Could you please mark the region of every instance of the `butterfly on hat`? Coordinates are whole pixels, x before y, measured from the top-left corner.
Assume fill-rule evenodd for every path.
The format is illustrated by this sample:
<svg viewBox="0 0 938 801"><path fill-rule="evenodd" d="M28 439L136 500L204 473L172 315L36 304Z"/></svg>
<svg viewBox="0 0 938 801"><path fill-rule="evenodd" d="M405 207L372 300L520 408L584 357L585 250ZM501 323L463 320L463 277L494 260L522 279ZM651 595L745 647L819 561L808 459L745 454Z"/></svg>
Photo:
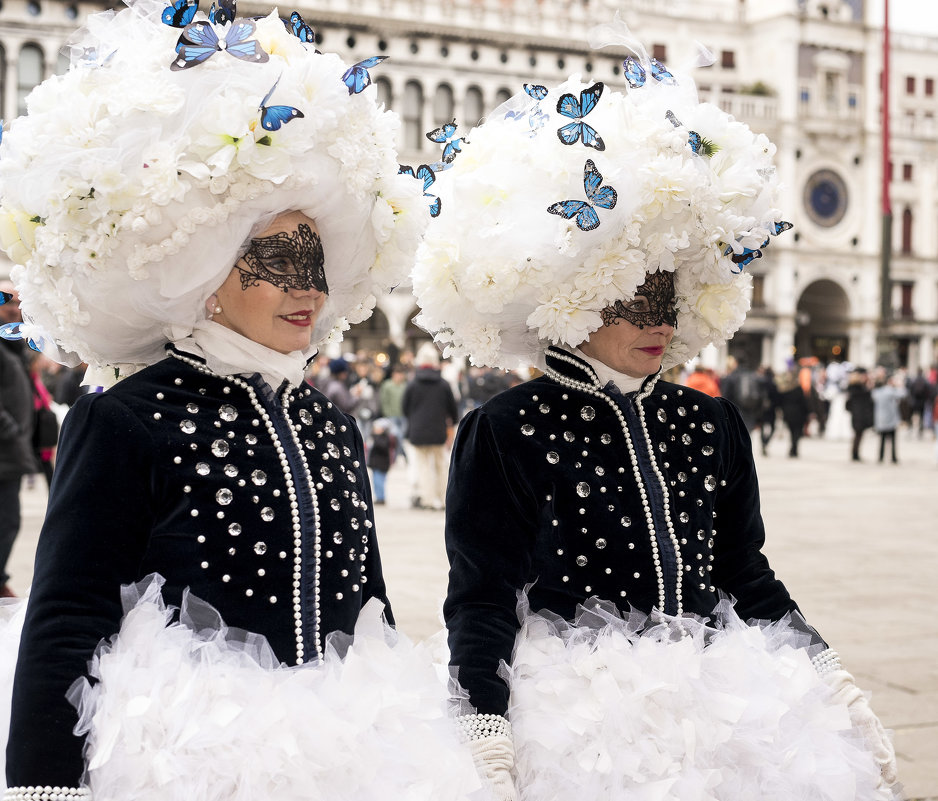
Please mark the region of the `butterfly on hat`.
<svg viewBox="0 0 938 801"><path fill-rule="evenodd" d="M688 130L688 143L695 154L711 157L720 149L712 140L702 137L697 131ZM675 116L671 110L666 110L666 118L677 128L683 127L683 123Z"/></svg>
<svg viewBox="0 0 938 801"><path fill-rule="evenodd" d="M617 192L612 186L602 186L603 178L591 159L587 159L584 168L584 188L587 200L565 200L553 204L546 210L550 213L561 216L568 220L576 216L577 227L584 231L590 231L600 226L600 220L594 207L610 210L614 208L617 202Z"/></svg>
<svg viewBox="0 0 938 801"><path fill-rule="evenodd" d="M195 15L199 9L199 0L174 0L171 5L164 8L161 17L163 23L172 27L183 28L193 22ZM221 25L232 22L237 16L236 0L216 0L212 4L209 14L209 22Z"/></svg>
<svg viewBox="0 0 938 801"><path fill-rule="evenodd" d="M454 161L456 157L461 151L462 144L468 142L463 138L456 138L455 134L458 127L454 119L452 122L448 123L425 134L426 138L433 142L444 145L441 158L441 168L446 169Z"/></svg>
<svg viewBox="0 0 938 801"><path fill-rule="evenodd" d="M530 137L536 136L539 129L542 128L548 119L548 115L541 111L540 102L548 95L548 90L545 86L525 83L523 86L525 92L528 96L537 101L530 111L525 110L519 111L509 110L505 115L505 119L522 119L527 117L530 128Z"/></svg>
<svg viewBox="0 0 938 801"><path fill-rule="evenodd" d="M22 329L23 323L19 322L11 322L0 325L0 339L11 341L26 340L28 346L35 351L42 352L44 341L41 337L38 342L30 338L26 337ZM7 302L13 297L7 293L3 293L6 297L3 302Z"/></svg>
<svg viewBox="0 0 938 801"><path fill-rule="evenodd" d="M423 193L425 197L433 199L430 205L430 215L434 218L440 215L442 205L441 198L431 194L427 190L432 186L436 179L435 171L428 165L424 164L419 166L415 172L413 168L407 165L399 165L399 174L404 174L415 178L423 182Z"/></svg>
<svg viewBox="0 0 938 801"><path fill-rule="evenodd" d="M371 84L372 80L368 70L385 60L388 56L373 56L357 63L353 65L346 70L342 77L342 81L347 86L349 94L357 94L361 92Z"/></svg>
<svg viewBox="0 0 938 801"><path fill-rule="evenodd" d="M276 81L260 103L258 109L261 113L261 127L266 131L277 131L285 124L295 119L305 117L302 112L294 107L285 105L274 105L268 106L267 103L278 86L281 75Z"/></svg>
<svg viewBox="0 0 938 801"><path fill-rule="evenodd" d="M582 119L596 107L601 96L604 86L603 82L598 82L581 92L578 101L573 94L567 93L561 96L557 104L557 112L575 121L558 129L557 135L561 142L567 145L572 145L580 141L586 146L591 147L599 151L605 150L605 145L597 130Z"/></svg>
<svg viewBox="0 0 938 801"><path fill-rule="evenodd" d="M224 45L210 22L201 21L191 23L183 29L176 46L177 57L170 65L170 70L177 71L187 69L203 63L218 52L223 51L240 60L256 63L263 63L269 61L269 56L261 47L257 40L250 38L257 29L254 20L237 19L231 23L224 36Z"/></svg>
<svg viewBox="0 0 938 801"><path fill-rule="evenodd" d="M623 62L623 69L625 77L631 88L639 88L645 85L647 80L647 72L640 62L630 55ZM673 76L661 62L652 56L650 60L650 70L652 78L656 81L668 85L674 85L676 81Z"/></svg>
<svg viewBox="0 0 938 801"><path fill-rule="evenodd" d="M770 237L767 237L763 243L756 249L743 247L741 253L734 253L732 246L727 245L723 253L724 256L732 254L731 261L740 266L733 272L741 273L744 267L748 265L755 259L762 258L763 254L762 249L768 246L770 242ZM793 227L792 223L785 221L780 221L774 223L770 232L770 236L776 236L785 231L789 230Z"/></svg>

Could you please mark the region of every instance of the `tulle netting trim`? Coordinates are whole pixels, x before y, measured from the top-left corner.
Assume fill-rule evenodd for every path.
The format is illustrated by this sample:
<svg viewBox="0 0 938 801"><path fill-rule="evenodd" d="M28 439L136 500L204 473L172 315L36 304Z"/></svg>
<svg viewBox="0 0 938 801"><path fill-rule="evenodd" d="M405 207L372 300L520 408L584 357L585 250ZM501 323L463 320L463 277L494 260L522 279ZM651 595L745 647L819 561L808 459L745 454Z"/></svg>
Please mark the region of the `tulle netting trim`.
<svg viewBox="0 0 938 801"><path fill-rule="evenodd" d="M216 610L190 595L183 600L177 623L160 596L160 577L124 589L125 618L119 634L97 650L88 672L97 683L82 680L73 685L69 698L79 708L78 734L86 733L86 781L96 800L211 801L418 799L486 799L464 739L449 714L448 670L430 659L431 644L414 645L383 622L381 602L371 599L363 609L353 635L330 635L322 663L293 667L280 666L264 637L226 627Z"/></svg>
<svg viewBox="0 0 938 801"><path fill-rule="evenodd" d="M791 626L791 619L746 625L727 601L720 602L711 619L651 617L631 609L622 616L612 604L590 598L573 622L531 611L524 598L520 610L522 621L511 668L503 664L502 674L511 686L510 717L515 741L517 781L521 801L551 801L575 797L621 801L751 801L755 798L794 801L852 801L897 798L897 791L878 789L880 771L851 725L846 707L832 702L831 692L816 674L805 647L810 635Z"/></svg>

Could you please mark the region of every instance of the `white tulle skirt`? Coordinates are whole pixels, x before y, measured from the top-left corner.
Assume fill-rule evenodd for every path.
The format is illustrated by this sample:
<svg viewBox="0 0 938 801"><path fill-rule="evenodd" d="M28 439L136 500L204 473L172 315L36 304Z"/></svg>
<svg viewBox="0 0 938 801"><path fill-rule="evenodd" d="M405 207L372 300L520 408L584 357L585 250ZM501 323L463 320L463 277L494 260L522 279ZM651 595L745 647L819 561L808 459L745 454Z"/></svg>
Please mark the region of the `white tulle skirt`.
<svg viewBox="0 0 938 801"><path fill-rule="evenodd" d="M654 622L640 612L623 619L612 606L592 599L573 623L524 610L512 667L503 671L511 687L510 713L516 750L517 783L522 801L569 801L573 798L608 801L842 801L893 798L893 791L877 790L880 772L850 723L846 707L835 705L802 647L807 637L783 621L760 627L743 624L728 602L721 603L710 626L696 620Z"/></svg>
<svg viewBox="0 0 938 801"><path fill-rule="evenodd" d="M69 695L80 711L80 730L87 733L88 782L96 801L417 801L476 801L488 797L448 711L454 694L439 643L412 644L383 624L380 605L372 601L363 610L353 638L333 635L322 664L281 668L262 637L226 629L216 611L190 596L174 623L154 581L125 589L126 615L118 636L97 651L89 671L98 683L78 682ZM762 627L744 625L727 602L719 606L710 625L698 620L654 620L634 611L624 618L610 605L590 601L574 623L523 609L513 665L502 669L511 687L511 717L516 751L516 783L521 801L885 801L895 794L877 789L879 771L850 723L846 708L835 704L803 649L805 636L783 621ZM14 658L26 603L0 604L0 758L5 744Z"/></svg>
<svg viewBox="0 0 938 801"><path fill-rule="evenodd" d="M431 644L413 645L384 624L381 603L371 600L362 611L353 636L330 636L323 663L291 668L279 666L263 637L226 629L214 609L191 597L185 599L177 623L161 600L159 580L125 589L125 617L118 636L98 648L88 673L99 681L74 684L69 698L79 709L78 733L86 733L87 783L96 801L392 801L487 799L462 735L448 713L450 697L446 671L431 659Z"/></svg>

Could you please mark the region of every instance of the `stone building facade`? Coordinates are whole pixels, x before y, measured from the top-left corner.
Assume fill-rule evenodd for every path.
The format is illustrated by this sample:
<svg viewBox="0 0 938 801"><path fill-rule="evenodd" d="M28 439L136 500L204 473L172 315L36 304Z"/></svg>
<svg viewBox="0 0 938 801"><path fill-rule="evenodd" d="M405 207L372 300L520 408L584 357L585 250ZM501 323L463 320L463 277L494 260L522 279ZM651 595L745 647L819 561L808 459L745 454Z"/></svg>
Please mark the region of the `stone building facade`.
<svg viewBox="0 0 938 801"><path fill-rule="evenodd" d="M861 0L505 0L305 0L297 8L318 34L319 47L353 61L377 54L391 57L371 71L379 97L402 116L401 161L414 165L435 160L440 149L423 134L454 117L463 133L530 80L552 86L573 73L621 87L623 49L590 50L586 40L590 28L619 14L658 59L681 66L701 41L715 54L714 64L695 73L700 95L768 136L778 147L777 161L784 185L783 207L796 229L775 241L767 258L751 263L755 286L752 311L743 328L724 350L703 356L718 368L729 353L778 368L794 357L927 367L938 360L938 38L893 33L890 83L892 242L887 281L881 264L881 125L882 28L870 20ZM6 120L19 113L31 84L65 67L58 49L85 16L105 4L78 0L2 0L0 15L0 108ZM401 288L380 301L375 317L348 333L346 348L405 345L426 336L409 322L417 311L409 291ZM270 6L242 2L241 14L266 13Z"/></svg>

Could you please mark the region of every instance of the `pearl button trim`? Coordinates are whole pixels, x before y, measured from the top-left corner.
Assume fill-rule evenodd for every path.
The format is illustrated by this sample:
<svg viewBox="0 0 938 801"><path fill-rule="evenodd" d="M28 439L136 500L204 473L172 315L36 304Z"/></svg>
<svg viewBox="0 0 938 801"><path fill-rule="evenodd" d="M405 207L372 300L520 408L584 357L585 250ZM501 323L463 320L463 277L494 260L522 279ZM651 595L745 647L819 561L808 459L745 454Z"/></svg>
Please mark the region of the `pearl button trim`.
<svg viewBox="0 0 938 801"><path fill-rule="evenodd" d="M302 596L301 589L303 534L296 491L288 458L268 412L259 400L253 387L246 381L236 376L216 376L246 391L252 406L265 427L278 456L288 493L294 542L293 601L297 665L305 661L305 640L303 632ZM315 558L314 595L314 627L313 636L317 658L321 660L323 656L320 634L321 624L320 587L321 580L320 561L321 538L318 500L306 458L289 417L289 405L294 387L288 384L282 396L281 409L292 438L295 451L299 456L304 473L304 478L311 492L315 527L313 545ZM216 375L203 364L170 350L171 356L204 374ZM247 591L252 596L254 591Z"/></svg>
<svg viewBox="0 0 938 801"><path fill-rule="evenodd" d="M599 379L590 371L592 383L577 380L564 375L548 365L545 371L546 375L563 386L579 390L602 400L609 405L619 422L626 444L645 516L658 586L658 608L664 611L667 595L659 551L658 538L648 494L640 469L637 455L624 414L615 400L603 391ZM642 403L651 393L658 380L658 375L654 375L634 398L647 453L664 498L664 516L669 538L676 560L675 598L676 602L676 616L680 617L683 613L682 593L683 561L670 513L670 497L666 480L656 461L654 448L647 427ZM566 354L551 350L550 357L583 369L581 362Z"/></svg>

